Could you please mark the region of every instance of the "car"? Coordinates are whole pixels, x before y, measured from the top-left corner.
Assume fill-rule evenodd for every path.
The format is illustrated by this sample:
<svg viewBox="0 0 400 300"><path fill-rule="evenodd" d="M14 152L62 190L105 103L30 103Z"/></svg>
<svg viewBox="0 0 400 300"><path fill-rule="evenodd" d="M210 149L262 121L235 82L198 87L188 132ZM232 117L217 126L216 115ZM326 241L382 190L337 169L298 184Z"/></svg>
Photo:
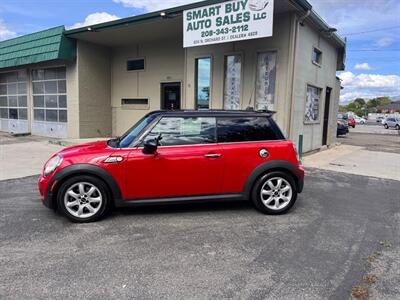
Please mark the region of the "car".
<svg viewBox="0 0 400 300"><path fill-rule="evenodd" d="M356 116L354 116L354 118L356 122L356 124L358 124L362 125L366 124L367 120L364 118Z"/></svg>
<svg viewBox="0 0 400 300"><path fill-rule="evenodd" d="M356 120L355 119L353 116L349 116L348 119L348 126L352 126L350 127L355 128L356 124Z"/></svg>
<svg viewBox="0 0 400 300"><path fill-rule="evenodd" d="M380 116L376 118L376 122L378 123L382 123L383 122L385 118L381 116Z"/></svg>
<svg viewBox="0 0 400 300"><path fill-rule="evenodd" d="M345 134L349 133L349 127L346 121L342 119L338 119L337 122L337 135L338 137L342 135L347 135Z"/></svg>
<svg viewBox="0 0 400 300"><path fill-rule="evenodd" d="M337 116L337 120L340 120L347 125L348 125L348 123L349 117L347 113L338 113Z"/></svg>
<svg viewBox="0 0 400 300"><path fill-rule="evenodd" d="M337 115L337 119L339 119L343 120L347 122L348 118L349 117L347 113L338 113Z"/></svg>
<svg viewBox="0 0 400 300"><path fill-rule="evenodd" d="M38 183L43 204L60 212L74 222L91 222L103 218L112 207L127 207L143 205L198 202L225 200L250 200L258 210L266 214L282 214L287 212L294 204L304 185L304 171L299 164L294 143L285 137L273 119L273 112L265 111L185 110L187 111L154 111L145 116L123 135L118 138L75 146L64 149L53 156L46 162Z"/></svg>
<svg viewBox="0 0 400 300"><path fill-rule="evenodd" d="M383 126L387 129L392 128L396 128L394 129L400 130L400 118L396 117L388 117L382 121Z"/></svg>

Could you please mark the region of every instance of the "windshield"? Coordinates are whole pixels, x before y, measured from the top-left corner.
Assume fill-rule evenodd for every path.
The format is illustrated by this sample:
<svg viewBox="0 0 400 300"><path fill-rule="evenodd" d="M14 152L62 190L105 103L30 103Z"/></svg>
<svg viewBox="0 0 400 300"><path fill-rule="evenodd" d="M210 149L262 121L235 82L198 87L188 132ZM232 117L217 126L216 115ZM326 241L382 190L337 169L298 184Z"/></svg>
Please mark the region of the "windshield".
<svg viewBox="0 0 400 300"><path fill-rule="evenodd" d="M149 124L160 114L158 113L153 113L145 116L140 120L117 140L118 141L117 146L118 147L122 148L129 147L131 144L135 139L142 131Z"/></svg>

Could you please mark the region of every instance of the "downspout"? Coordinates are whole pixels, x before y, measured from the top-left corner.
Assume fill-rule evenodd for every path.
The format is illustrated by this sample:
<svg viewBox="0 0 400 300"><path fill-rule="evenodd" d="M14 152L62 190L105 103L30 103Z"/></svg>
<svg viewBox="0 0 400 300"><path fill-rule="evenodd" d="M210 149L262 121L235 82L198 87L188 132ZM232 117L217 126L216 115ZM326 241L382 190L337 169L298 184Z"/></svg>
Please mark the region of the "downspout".
<svg viewBox="0 0 400 300"><path fill-rule="evenodd" d="M187 98L188 100L187 93L187 85L188 81L187 74L187 58L188 60L187 48L184 48L184 73L183 77L182 88L184 90L180 91L182 92L181 99L181 109L186 109L190 108L188 107Z"/></svg>
<svg viewBox="0 0 400 300"><path fill-rule="evenodd" d="M290 114L289 135L289 139L293 139L293 129L294 119L295 101L294 97L295 93L295 79L297 60L298 45L299 29L299 25L304 26L304 22L307 17L311 15L311 10L307 10L307 11L304 15L297 19L297 16L295 16L295 26L294 35L293 56L293 67L291 77L291 88L290 97L291 101Z"/></svg>

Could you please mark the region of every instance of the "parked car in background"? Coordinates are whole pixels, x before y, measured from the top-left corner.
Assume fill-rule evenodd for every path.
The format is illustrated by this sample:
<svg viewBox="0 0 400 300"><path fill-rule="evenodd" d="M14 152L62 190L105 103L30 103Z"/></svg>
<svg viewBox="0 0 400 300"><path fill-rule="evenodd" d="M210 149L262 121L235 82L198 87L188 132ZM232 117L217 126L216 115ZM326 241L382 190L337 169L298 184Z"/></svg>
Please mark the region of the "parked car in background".
<svg viewBox="0 0 400 300"><path fill-rule="evenodd" d="M349 132L349 128L347 123L346 121L342 119L338 119L337 122L337 136L345 135Z"/></svg>
<svg viewBox="0 0 400 300"><path fill-rule="evenodd" d="M297 196L303 189L304 171L299 164L293 142L286 139L272 117L273 112L241 111L210 111L157 111L149 113L121 137L110 140L90 143L67 148L54 155L45 165L39 180L39 188L43 203L50 208L55 208L74 222L92 222L102 217L113 207L123 207L143 205L224 200L250 200L260 212L270 214L281 214L287 212L295 203Z"/></svg>
<svg viewBox="0 0 400 300"><path fill-rule="evenodd" d="M382 121L383 126L387 129L392 128L396 128L394 129L400 130L400 118L394 117L388 117Z"/></svg>
<svg viewBox="0 0 400 300"><path fill-rule="evenodd" d="M377 123L382 123L385 118L383 117L377 117L376 120Z"/></svg>
<svg viewBox="0 0 400 300"><path fill-rule="evenodd" d="M353 116L349 116L348 119L348 126L353 127L351 128L355 128L356 124L356 121L354 117Z"/></svg>
<svg viewBox="0 0 400 300"><path fill-rule="evenodd" d="M348 124L348 114L346 113L338 113L337 118L337 119L343 121L347 126Z"/></svg>
<svg viewBox="0 0 400 300"><path fill-rule="evenodd" d="M366 124L367 120L364 118L356 116L354 116L354 118L357 124L361 124L362 125Z"/></svg>

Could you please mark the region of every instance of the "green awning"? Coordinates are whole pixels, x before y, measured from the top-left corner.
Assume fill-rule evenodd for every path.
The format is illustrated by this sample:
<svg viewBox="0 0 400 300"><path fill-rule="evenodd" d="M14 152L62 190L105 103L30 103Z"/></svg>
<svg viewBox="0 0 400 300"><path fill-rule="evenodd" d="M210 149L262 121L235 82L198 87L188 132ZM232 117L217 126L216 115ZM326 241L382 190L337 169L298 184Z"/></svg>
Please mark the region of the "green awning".
<svg viewBox="0 0 400 300"><path fill-rule="evenodd" d="M76 56L76 48L75 41L69 38L65 37L64 33L65 29L64 26L57 27L27 35L0 42L0 69L25 65L54 60L73 60Z"/></svg>

